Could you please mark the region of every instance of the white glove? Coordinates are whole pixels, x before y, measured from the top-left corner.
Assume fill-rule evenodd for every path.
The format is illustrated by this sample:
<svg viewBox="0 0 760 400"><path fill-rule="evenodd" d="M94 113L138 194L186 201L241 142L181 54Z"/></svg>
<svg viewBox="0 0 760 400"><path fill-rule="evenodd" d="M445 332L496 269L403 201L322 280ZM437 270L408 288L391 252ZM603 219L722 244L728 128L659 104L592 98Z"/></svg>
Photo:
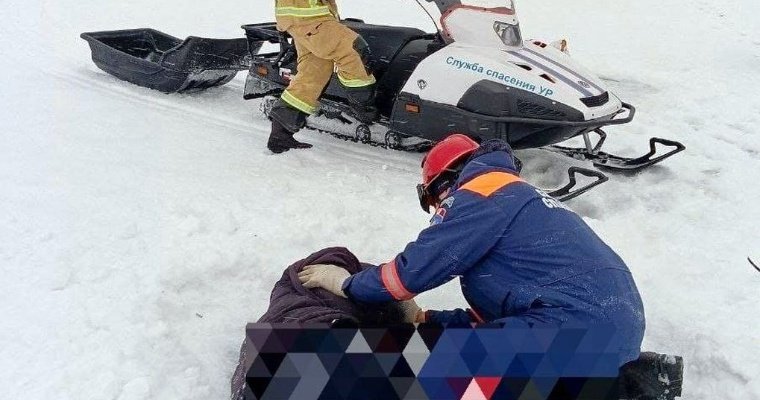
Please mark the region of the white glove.
<svg viewBox="0 0 760 400"><path fill-rule="evenodd" d="M348 298L342 290L342 286L345 280L350 277L350 273L345 269L338 266L323 264L306 266L298 275L300 282L307 288L323 288L340 297Z"/></svg>
<svg viewBox="0 0 760 400"><path fill-rule="evenodd" d="M404 313L404 322L411 323L424 322L423 311L412 298L409 300L403 301L398 303Z"/></svg>

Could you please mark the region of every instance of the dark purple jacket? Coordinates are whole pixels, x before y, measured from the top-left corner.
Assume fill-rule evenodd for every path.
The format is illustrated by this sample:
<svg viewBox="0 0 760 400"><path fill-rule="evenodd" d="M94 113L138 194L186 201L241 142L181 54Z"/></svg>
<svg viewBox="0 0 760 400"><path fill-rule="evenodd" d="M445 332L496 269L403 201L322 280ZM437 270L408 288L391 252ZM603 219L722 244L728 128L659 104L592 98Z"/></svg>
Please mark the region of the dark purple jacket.
<svg viewBox="0 0 760 400"><path fill-rule="evenodd" d="M306 266L316 264L329 264L341 266L353 274L371 266L360 262L350 251L340 246L319 251L293 264L286 269L282 277L275 285L272 291L268 311L256 322L263 323L331 323L337 320L371 326L385 326L403 323L403 312L395 302L380 304L357 304L351 301L337 296L324 289L308 289L303 287L298 278L298 273ZM240 353L239 362L231 381L232 399L238 400L244 398L246 367L250 367L257 352L246 347L249 341L244 341Z"/></svg>
<svg viewBox="0 0 760 400"><path fill-rule="evenodd" d="M337 319L358 321L358 317L361 313L360 306L346 299L334 295L328 291L320 288L310 289L303 287L298 278L298 273L306 266L316 264L330 264L340 266L349 271L352 275L363 270L362 265L356 257L347 249L340 247L334 247L319 251L293 264L286 269L282 277L275 285L271 294L269 308L265 314L257 321L261 323L329 323Z"/></svg>

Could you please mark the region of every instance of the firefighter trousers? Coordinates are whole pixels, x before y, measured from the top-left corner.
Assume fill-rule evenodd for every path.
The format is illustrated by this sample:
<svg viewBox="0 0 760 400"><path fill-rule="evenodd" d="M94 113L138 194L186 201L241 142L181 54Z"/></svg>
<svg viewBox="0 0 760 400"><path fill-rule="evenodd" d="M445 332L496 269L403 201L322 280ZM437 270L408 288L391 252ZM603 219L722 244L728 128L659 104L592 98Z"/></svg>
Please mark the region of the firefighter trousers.
<svg viewBox="0 0 760 400"><path fill-rule="evenodd" d="M359 35L335 19L322 20L311 23L305 22L290 27L287 31L293 38L298 56L297 63L297 72L280 98L298 110L311 115L315 112L319 98L332 77L333 72L337 71L339 81L345 88L356 89L372 86L376 80L366 67L364 58L370 53L367 44Z"/></svg>

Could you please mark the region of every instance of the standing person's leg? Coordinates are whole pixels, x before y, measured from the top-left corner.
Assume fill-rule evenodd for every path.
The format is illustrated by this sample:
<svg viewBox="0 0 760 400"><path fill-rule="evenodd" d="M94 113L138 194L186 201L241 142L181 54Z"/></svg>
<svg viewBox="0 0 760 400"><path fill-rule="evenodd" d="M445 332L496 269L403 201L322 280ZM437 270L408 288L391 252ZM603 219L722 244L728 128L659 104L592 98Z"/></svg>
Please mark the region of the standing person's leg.
<svg viewBox="0 0 760 400"><path fill-rule="evenodd" d="M294 39L298 56L297 65L297 72L290 82L288 87L283 93L281 97L283 101L304 114L311 115L316 111L320 96L329 82L333 73L334 67L333 61L321 58L313 53L308 45L309 41L304 39L304 35L311 31L306 27L295 27L290 31Z"/></svg>
<svg viewBox="0 0 760 400"><path fill-rule="evenodd" d="M346 91L347 95L359 118L364 122L369 123L376 117L376 110L374 106L375 90L375 79L368 66L370 55L370 48L361 36L336 20L320 22L305 38L305 46L319 58L331 60L336 64L338 79Z"/></svg>
<svg viewBox="0 0 760 400"><path fill-rule="evenodd" d="M295 148L311 148L309 144L296 141L292 135L305 126L307 116L315 112L318 102L318 98L331 78L333 71L333 61L321 59L313 54L308 48L302 44L304 32L308 32L308 26L305 27L293 27L290 32L295 44L298 56L297 65L297 73L292 79L289 85L271 111L272 129L268 143L268 148L275 153L280 153Z"/></svg>

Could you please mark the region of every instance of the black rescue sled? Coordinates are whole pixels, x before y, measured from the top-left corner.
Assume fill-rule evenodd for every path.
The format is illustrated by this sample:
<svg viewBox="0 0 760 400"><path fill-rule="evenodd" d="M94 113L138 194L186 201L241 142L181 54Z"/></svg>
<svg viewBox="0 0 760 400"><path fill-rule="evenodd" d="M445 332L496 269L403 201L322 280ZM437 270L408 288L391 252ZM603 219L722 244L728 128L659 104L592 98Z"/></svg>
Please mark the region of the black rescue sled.
<svg viewBox="0 0 760 400"><path fill-rule="evenodd" d="M93 61L100 69L123 80L145 87L168 93L200 91L211 87L224 85L234 78L238 71L248 69L250 62L250 55L258 52L260 45L249 48L247 39L210 39L191 36L184 41L153 29L139 29L82 33L81 37L87 41L91 48Z"/></svg>

